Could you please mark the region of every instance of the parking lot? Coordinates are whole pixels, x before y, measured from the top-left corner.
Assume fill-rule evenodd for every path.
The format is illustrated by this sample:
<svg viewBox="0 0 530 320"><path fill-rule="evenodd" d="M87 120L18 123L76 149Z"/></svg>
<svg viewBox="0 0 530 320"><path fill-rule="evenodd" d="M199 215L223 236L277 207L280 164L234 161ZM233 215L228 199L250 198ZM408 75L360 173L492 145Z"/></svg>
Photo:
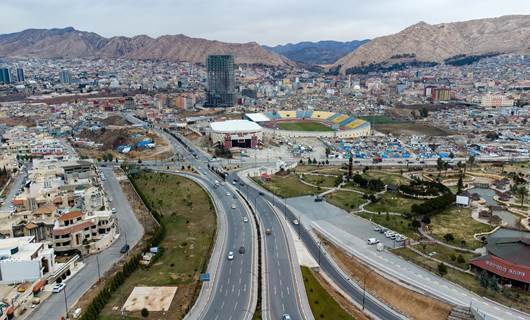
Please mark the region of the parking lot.
<svg viewBox="0 0 530 320"><path fill-rule="evenodd" d="M305 196L301 197L293 198L287 200L287 204L296 210L300 216L298 220L305 226L310 225L317 225L322 229L327 231L338 237L342 235L349 238L353 236L358 239L359 246L362 242L365 246L369 246L367 242L369 238L376 238L387 247L393 248L401 245L403 243L386 237L385 235L375 230L378 225L362 218L348 213L343 210L332 205L324 201L320 202L315 202L313 196Z"/></svg>

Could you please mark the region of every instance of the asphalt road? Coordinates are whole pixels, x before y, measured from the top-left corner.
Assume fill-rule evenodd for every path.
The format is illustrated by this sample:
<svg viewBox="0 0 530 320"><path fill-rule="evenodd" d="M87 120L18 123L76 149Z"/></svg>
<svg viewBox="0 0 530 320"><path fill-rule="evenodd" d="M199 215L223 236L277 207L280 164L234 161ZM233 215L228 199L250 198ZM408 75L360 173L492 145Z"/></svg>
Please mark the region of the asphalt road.
<svg viewBox="0 0 530 320"><path fill-rule="evenodd" d="M106 180L103 184L104 189L113 200L111 205L117 209L116 215L119 221L120 237L108 248L99 253L97 259L95 254L84 258L84 268L67 280L66 285L65 292L53 294L50 298L44 301L28 318L29 320L58 319L65 314L65 293L66 295L68 307L74 305L79 298L93 285L98 281L98 267L97 260L99 260L99 269L102 276L107 271L124 255L119 252L125 241L125 232L126 232L128 244L132 247L140 240L143 234L143 229L133 212L125 195L111 168L100 168L105 174Z"/></svg>
<svg viewBox="0 0 530 320"><path fill-rule="evenodd" d="M26 179L27 175L27 171L28 170L24 169L18 173L13 179L8 193L4 200L4 204L0 207L0 211L10 211L9 206L12 205L12 201L17 193L23 185Z"/></svg>
<svg viewBox="0 0 530 320"><path fill-rule="evenodd" d="M322 271L326 273L332 281L352 299L361 305L363 304L363 296L364 298L364 307L374 316L379 319L390 320L403 319L404 317L392 310L387 306L369 295L364 295L361 288L342 273L328 255L324 254L318 242L312 237L307 229L302 224L300 228L300 235L301 239L310 253L319 264ZM291 211L288 205L285 207L285 202L266 191L262 190L264 194L263 198L273 203L285 216L288 221L292 221L299 217ZM258 187L253 184L248 187L256 192ZM260 211L262 215L264 213Z"/></svg>

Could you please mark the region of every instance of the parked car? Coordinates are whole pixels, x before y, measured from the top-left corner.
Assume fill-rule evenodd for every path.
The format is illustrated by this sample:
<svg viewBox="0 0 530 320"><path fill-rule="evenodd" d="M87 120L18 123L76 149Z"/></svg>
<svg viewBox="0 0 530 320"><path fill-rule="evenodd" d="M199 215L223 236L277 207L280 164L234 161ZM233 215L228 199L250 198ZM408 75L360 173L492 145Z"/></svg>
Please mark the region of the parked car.
<svg viewBox="0 0 530 320"><path fill-rule="evenodd" d="M116 208L112 208L111 212L112 210L112 213L115 213L113 214L117 213L117 209Z"/></svg>
<svg viewBox="0 0 530 320"><path fill-rule="evenodd" d="M234 259L234 253L233 251L229 251L227 257L227 259L231 261L232 260Z"/></svg>
<svg viewBox="0 0 530 320"><path fill-rule="evenodd" d="M369 245L373 245L379 243L379 240L375 238L369 238L367 241L367 242Z"/></svg>
<svg viewBox="0 0 530 320"><path fill-rule="evenodd" d="M126 244L122 246L120 250L120 253L124 254L128 252L130 247L128 244Z"/></svg>
<svg viewBox="0 0 530 320"><path fill-rule="evenodd" d="M292 319L289 314L284 314L281 316L281 320L292 320Z"/></svg>
<svg viewBox="0 0 530 320"><path fill-rule="evenodd" d="M54 293L58 293L62 291L66 286L67 285L63 283L59 283L57 284L52 288L52 292Z"/></svg>

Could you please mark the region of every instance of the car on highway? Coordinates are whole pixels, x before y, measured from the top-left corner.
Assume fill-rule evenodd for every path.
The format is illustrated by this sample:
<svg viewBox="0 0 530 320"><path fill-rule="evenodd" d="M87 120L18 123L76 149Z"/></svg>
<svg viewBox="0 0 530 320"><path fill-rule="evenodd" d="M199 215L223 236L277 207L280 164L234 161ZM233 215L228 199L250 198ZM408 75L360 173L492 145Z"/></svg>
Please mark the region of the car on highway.
<svg viewBox="0 0 530 320"><path fill-rule="evenodd" d="M247 223L249 221L247 217L244 217L243 220L244 223Z"/></svg>
<svg viewBox="0 0 530 320"><path fill-rule="evenodd" d="M230 196L230 193L228 192L227 191L226 196Z"/></svg>
<svg viewBox="0 0 530 320"><path fill-rule="evenodd" d="M292 320L292 319L289 314L284 314L281 316L281 320Z"/></svg>
<svg viewBox="0 0 530 320"><path fill-rule="evenodd" d="M245 252L245 248L246 247L242 246L239 248L239 253L242 254L246 253Z"/></svg>
<svg viewBox="0 0 530 320"><path fill-rule="evenodd" d="M117 209L116 208L112 208L111 210L113 214L116 214L117 213Z"/></svg>
<svg viewBox="0 0 530 320"><path fill-rule="evenodd" d="M231 208L234 209L236 209L236 205L234 204L232 204Z"/></svg>
<svg viewBox="0 0 530 320"><path fill-rule="evenodd" d="M234 253L233 251L229 251L227 257L227 259L231 261L232 260L234 259Z"/></svg>
<svg viewBox="0 0 530 320"><path fill-rule="evenodd" d="M55 287L52 288L52 292L54 293L58 293L62 291L66 286L64 283L59 283L53 286Z"/></svg>
<svg viewBox="0 0 530 320"><path fill-rule="evenodd" d="M323 197L319 195L317 195L314 200L316 202L321 202L323 201Z"/></svg>
<svg viewBox="0 0 530 320"><path fill-rule="evenodd" d="M293 222L294 225L299 225L299 221L296 219L294 219Z"/></svg>
<svg viewBox="0 0 530 320"><path fill-rule="evenodd" d="M235 187L236 184L236 181L232 181L232 183Z"/></svg>
<svg viewBox="0 0 530 320"><path fill-rule="evenodd" d="M267 228L265 232L267 236L268 235L271 235L272 232L271 229Z"/></svg>
<svg viewBox="0 0 530 320"><path fill-rule="evenodd" d="M120 253L124 254L128 252L130 247L128 244L126 244L122 246L120 250Z"/></svg>
<svg viewBox="0 0 530 320"><path fill-rule="evenodd" d="M379 241L379 240L375 238L369 238L367 241L368 244L370 245L374 245L380 242Z"/></svg>
<svg viewBox="0 0 530 320"><path fill-rule="evenodd" d="M260 196L263 196L264 194L261 190L259 193Z"/></svg>

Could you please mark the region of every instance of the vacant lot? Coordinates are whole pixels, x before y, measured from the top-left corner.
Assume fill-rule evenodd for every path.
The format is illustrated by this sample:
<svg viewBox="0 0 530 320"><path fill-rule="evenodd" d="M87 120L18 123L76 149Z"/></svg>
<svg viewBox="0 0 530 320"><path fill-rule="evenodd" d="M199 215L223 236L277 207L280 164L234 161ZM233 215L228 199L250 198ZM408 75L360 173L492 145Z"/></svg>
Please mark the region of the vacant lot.
<svg viewBox="0 0 530 320"><path fill-rule="evenodd" d="M414 204L418 204L422 202L421 200L405 198L395 193L390 193L388 192L383 194L380 200L375 203L372 203L366 206L365 208L370 211L383 213L386 212L407 213L411 213L411 206Z"/></svg>
<svg viewBox="0 0 530 320"><path fill-rule="evenodd" d="M120 310L126 299L136 286L177 286L178 290L167 314L159 312L150 312L149 319L181 319L191 306L198 293L199 285L198 276L204 269L209 258L215 232L216 220L214 209L206 192L196 183L185 178L173 175L146 172L142 172L133 179L151 211L159 213L166 232L165 236L161 243L163 254L150 268L136 270L116 292L102 312L104 319L120 319ZM140 312L133 312L128 315L140 318Z"/></svg>
<svg viewBox="0 0 530 320"><path fill-rule="evenodd" d="M300 182L298 176L294 174L290 174L285 176L279 176L273 175L271 181L264 182L259 178L254 178L254 182L255 181L266 189L278 196L285 198L296 197L300 196L317 194L323 191L318 188L312 187Z"/></svg>
<svg viewBox="0 0 530 320"><path fill-rule="evenodd" d="M412 122L407 122L403 123L394 124L396 123L386 124L375 124L373 129L387 134L390 133L394 135L414 135L437 136L445 136L449 135L449 133L441 129L434 127L421 124L417 124Z"/></svg>
<svg viewBox="0 0 530 320"><path fill-rule="evenodd" d="M361 197L363 196L355 192L343 191L337 191L332 193L325 195L326 201L334 205L347 211L352 211L358 208L362 203L367 201Z"/></svg>
<svg viewBox="0 0 530 320"><path fill-rule="evenodd" d="M331 295L326 291L313 274L313 271L307 267L302 267L302 273L305 287L312 313L316 319L326 319L339 320L341 319L354 320L355 318L343 309Z"/></svg>
<svg viewBox="0 0 530 320"><path fill-rule="evenodd" d="M471 217L471 210L466 208L459 208L453 207L439 214L435 215L431 218L431 223L428 227L429 232L437 239L447 242L444 238L444 235L449 234L453 234L454 240L448 243L462 247L474 249L483 246L481 242L474 239L473 235L477 233L487 232L493 229L491 226L478 222Z"/></svg>
<svg viewBox="0 0 530 320"><path fill-rule="evenodd" d="M321 132L330 131L334 131L333 129L319 122L307 121L299 122L279 122L279 127L281 130L300 131L314 131Z"/></svg>

